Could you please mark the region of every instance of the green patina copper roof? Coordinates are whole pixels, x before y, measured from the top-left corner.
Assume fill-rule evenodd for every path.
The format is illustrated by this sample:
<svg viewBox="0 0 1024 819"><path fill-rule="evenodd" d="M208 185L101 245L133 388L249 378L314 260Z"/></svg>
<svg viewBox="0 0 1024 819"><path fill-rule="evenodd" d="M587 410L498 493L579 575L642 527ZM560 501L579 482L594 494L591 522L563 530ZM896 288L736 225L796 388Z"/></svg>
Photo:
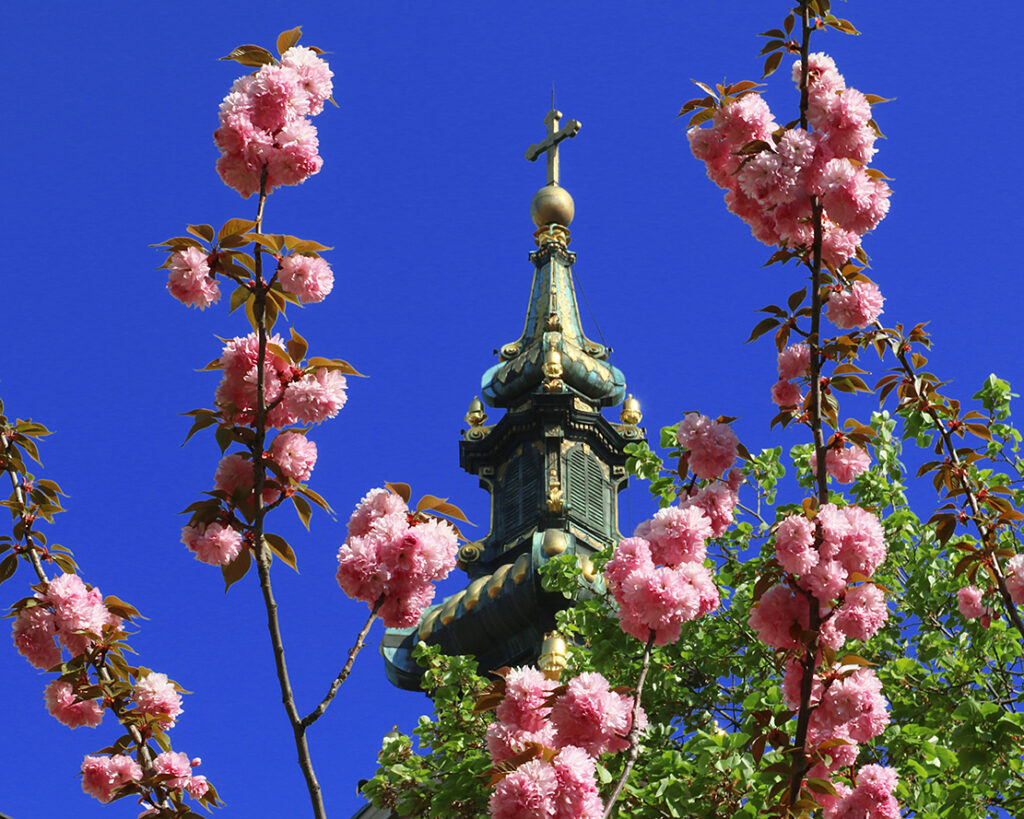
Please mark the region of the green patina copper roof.
<svg viewBox="0 0 1024 819"><path fill-rule="evenodd" d="M482 379L481 389L485 402L494 407L512 407L531 394L544 390L545 373L544 366L556 352L561 368L560 379L564 388L579 395L591 405L610 406L621 402L625 396L625 380L622 372L608 362L609 348L588 339L582 330L574 286L572 266L576 257L559 242L545 242L531 257L535 268L525 327L519 340L502 347L501 362L487 370Z"/></svg>

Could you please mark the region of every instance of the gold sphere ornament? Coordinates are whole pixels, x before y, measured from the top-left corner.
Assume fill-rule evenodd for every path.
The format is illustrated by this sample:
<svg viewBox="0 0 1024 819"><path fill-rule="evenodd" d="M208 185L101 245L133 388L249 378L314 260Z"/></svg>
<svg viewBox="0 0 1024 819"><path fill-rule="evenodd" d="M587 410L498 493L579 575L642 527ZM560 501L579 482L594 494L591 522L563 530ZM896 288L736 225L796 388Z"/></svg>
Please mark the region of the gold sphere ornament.
<svg viewBox="0 0 1024 819"><path fill-rule="evenodd" d="M531 218L537 227L544 228L551 224L555 224L568 227L574 218L574 201L568 191L556 184L549 184L540 189L533 197L530 207Z"/></svg>

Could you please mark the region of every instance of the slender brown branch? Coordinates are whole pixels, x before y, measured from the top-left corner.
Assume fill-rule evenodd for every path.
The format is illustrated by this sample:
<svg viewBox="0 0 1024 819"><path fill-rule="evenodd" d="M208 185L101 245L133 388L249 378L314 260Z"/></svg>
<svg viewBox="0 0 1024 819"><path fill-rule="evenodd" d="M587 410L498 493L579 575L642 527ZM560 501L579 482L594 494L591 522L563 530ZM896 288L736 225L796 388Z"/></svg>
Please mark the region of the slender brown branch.
<svg viewBox="0 0 1024 819"><path fill-rule="evenodd" d="M609 819L613 809L639 756L639 732L638 724L642 692L650 665L651 656L656 633L652 630L644 650L639 677L634 695L630 730L627 736L630 746L629 754L621 775L608 801L603 814L603 819Z"/></svg>
<svg viewBox="0 0 1024 819"><path fill-rule="evenodd" d="M347 661L331 685L326 695L313 711L301 720L302 728L307 728L320 718L325 712L340 688L350 674L357 656L364 646L366 638L384 600L383 594L375 603L365 624L357 636L356 641L349 652Z"/></svg>
<svg viewBox="0 0 1024 819"><path fill-rule="evenodd" d="M139 729L128 720L124 707L111 707L114 715L125 728L138 750L143 761L147 767L151 767L154 759L151 749ZM29 560L40 582L49 583L49 578L39 558L39 548L33 541L31 529L26 529L24 536ZM7 471L17 501L24 509L27 503L23 484L16 469L8 465ZM108 685L114 681L104 658L100 661L90 662L100 680ZM167 790L161 784L153 788L156 795L155 806L163 808L169 808Z"/></svg>
<svg viewBox="0 0 1024 819"><path fill-rule="evenodd" d="M257 396L254 424L255 437L250 449L255 467L254 494L253 550L262 593L267 614L267 622L282 699L282 703L293 730L299 766L303 773L316 819L326 819L321 789L314 770L303 723L298 712L287 668L282 634L270 578L268 549L264 541L264 521L267 510L263 499L266 471L263 455L266 442L267 418L265 370L267 347L266 307L268 287L262 276L262 246L257 243L255 250L255 287L254 314L258 339L257 374ZM267 170L265 165L261 177L255 232L262 232L263 213L267 196L266 190Z"/></svg>
<svg viewBox="0 0 1024 819"><path fill-rule="evenodd" d="M809 422L812 432L816 470L817 501L819 507L828 502L826 455L822 417L823 396L821 382L822 353L820 331L822 306L821 293L821 275L823 231L823 209L818 197L811 196L813 235L812 252L809 266L811 270L811 325L808 341L811 353L809 362L810 392ZM815 596L807 595L809 610L808 638L802 663L802 675L797 727L793 749L792 771L788 791L788 803L790 807L798 801L803 779L809 767L806 750L807 735L812 711L811 700L814 673L817 661L818 632L821 622L820 604ZM801 4L801 88L800 121L803 128L807 128L808 82L808 65L811 27L809 10L805 0ZM816 524L815 548L821 548L822 535L820 524Z"/></svg>

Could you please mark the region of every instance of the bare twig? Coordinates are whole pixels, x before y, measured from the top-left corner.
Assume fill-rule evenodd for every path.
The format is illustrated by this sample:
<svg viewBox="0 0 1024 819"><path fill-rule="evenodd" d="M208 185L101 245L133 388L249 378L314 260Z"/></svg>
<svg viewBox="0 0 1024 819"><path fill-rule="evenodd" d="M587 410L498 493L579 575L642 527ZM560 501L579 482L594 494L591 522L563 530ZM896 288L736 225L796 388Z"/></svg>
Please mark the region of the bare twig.
<svg viewBox="0 0 1024 819"><path fill-rule="evenodd" d="M644 651L641 667L633 700L632 719L630 730L627 736L630 748L626 763L606 806L603 815L603 819L609 819L613 809L639 756L639 734L638 723L642 692L650 664L651 656L655 638L655 634L652 629Z"/></svg>
<svg viewBox="0 0 1024 819"><path fill-rule="evenodd" d="M313 711L301 720L302 727L307 728L323 715L341 686L350 674L357 656L364 646L366 638L384 600L383 594L375 603L365 624L359 633L355 643L349 652L347 661L333 682L324 698Z"/></svg>

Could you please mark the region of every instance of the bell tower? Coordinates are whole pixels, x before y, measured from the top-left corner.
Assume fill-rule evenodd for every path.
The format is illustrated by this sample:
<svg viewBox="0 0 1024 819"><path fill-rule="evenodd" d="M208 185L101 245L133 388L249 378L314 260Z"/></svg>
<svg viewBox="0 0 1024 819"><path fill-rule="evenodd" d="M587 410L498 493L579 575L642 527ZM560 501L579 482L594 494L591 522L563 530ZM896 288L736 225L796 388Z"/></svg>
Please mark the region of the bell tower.
<svg viewBox="0 0 1024 819"><path fill-rule="evenodd" d="M491 497L490 531L484 538L461 547L458 563L470 580L463 590L428 609L413 629L389 629L382 642L388 678L399 687L418 691L421 671L410 653L420 640L439 645L446 654L473 654L483 672L504 666L537 662L545 634L554 627L554 613L574 602L543 590L538 569L557 554L576 554L582 565L585 595L596 580L589 556L620 540L617 495L627 484L625 445L645 439L638 402L626 394L624 374L610 363L611 349L588 339L581 326L574 282L575 253L569 250L575 202L559 181L559 144L578 135L582 125L573 119L559 129L562 113L553 109L544 117L547 138L526 150L527 160L547 156L547 184L536 193L530 205L536 249L528 255L534 269L524 328L519 338L501 347L498 362L483 374L479 397L471 402L459 446L460 466L478 478ZM608 422L600 410L621 404L620 423ZM495 424L489 424L484 404L505 412Z"/></svg>

